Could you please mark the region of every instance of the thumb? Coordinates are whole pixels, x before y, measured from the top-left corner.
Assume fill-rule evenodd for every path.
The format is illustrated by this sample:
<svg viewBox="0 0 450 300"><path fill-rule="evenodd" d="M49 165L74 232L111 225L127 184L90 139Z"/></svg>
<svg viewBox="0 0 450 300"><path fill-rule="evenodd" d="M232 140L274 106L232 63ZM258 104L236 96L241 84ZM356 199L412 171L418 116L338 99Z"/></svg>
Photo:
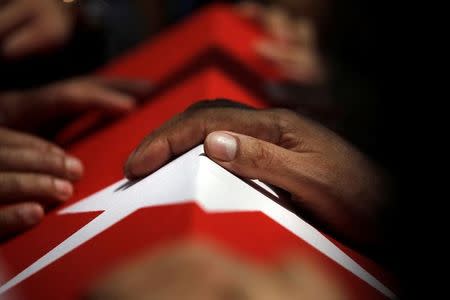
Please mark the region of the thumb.
<svg viewBox="0 0 450 300"><path fill-rule="evenodd" d="M301 158L299 154L268 142L244 135L226 131L217 131L209 134L205 141L205 150L207 155L213 160L223 167L239 176L254 179L258 179L286 190L292 193L297 189L298 179L302 177L301 169L295 168Z"/></svg>
<svg viewBox="0 0 450 300"><path fill-rule="evenodd" d="M252 179L258 179L264 182L281 188L289 192L297 203L306 208L318 219L335 229L345 233L353 238L362 239L360 227L354 225L355 221L351 208L340 201L336 201L339 197L333 184L336 172L332 170L332 165L323 160L320 154L313 152L294 152L271 143L248 136L225 131L217 131L209 134L205 141L205 149L207 156L226 169L239 176Z"/></svg>
<svg viewBox="0 0 450 300"><path fill-rule="evenodd" d="M333 196L330 192L329 173L328 167L322 163L319 156L312 152L295 152L271 143L248 136L225 131L217 131L209 134L205 141L205 152L213 160L226 169L239 176L252 179L257 179L285 190L291 194L305 205L324 212L335 218L335 209L332 201Z"/></svg>

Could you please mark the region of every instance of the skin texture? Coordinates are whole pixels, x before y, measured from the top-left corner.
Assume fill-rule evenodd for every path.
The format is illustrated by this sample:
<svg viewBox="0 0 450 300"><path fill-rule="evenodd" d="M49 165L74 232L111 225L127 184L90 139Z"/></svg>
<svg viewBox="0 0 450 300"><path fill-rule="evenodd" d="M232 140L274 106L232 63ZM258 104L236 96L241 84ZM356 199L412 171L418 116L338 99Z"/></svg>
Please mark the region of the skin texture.
<svg viewBox="0 0 450 300"><path fill-rule="evenodd" d="M242 177L258 179L287 191L290 195L292 204L301 209L303 213L309 213L314 220L340 237L361 245L370 246L380 243L378 218L384 210L387 201L386 184L383 174L361 153L333 132L310 120L304 118L290 111L281 109L259 110L235 107L227 101L211 102L204 101L195 105L182 114L177 116L146 137L129 158L124 168L126 176L132 180L148 175L178 155L204 142L206 154L224 168Z"/></svg>
<svg viewBox="0 0 450 300"><path fill-rule="evenodd" d="M0 127L0 240L25 230L38 223L43 217L45 208L61 203L68 199L73 193L72 182L79 179L83 172L83 166L79 160L67 154L61 149L55 145L36 137L8 129Z"/></svg>
<svg viewBox="0 0 450 300"><path fill-rule="evenodd" d="M70 156L57 146L34 136L13 130L18 129L32 131L45 124L49 124L61 117L65 117L85 111L95 109L105 113L114 115L125 113L133 109L137 101L151 91L151 86L146 82L132 80L85 77L57 83L41 88L22 92L14 91L0 93L0 124L6 127L0 127L0 239L4 239L27 229L38 223L42 219L45 209L58 204L70 198L73 193L73 187L72 182L79 179L83 172L83 164L77 159Z"/></svg>
<svg viewBox="0 0 450 300"><path fill-rule="evenodd" d="M95 109L110 115L117 115L131 111L135 106L138 100L144 97L152 90L152 86L146 81L112 78L86 77L81 77L59 82L43 87L26 91L11 91L0 93L0 125L6 126L18 129L31 129L41 125L50 124L55 120L62 117L69 116L89 110Z"/></svg>
<svg viewBox="0 0 450 300"><path fill-rule="evenodd" d="M314 265L300 262L295 259L287 259L272 267L258 265L244 260L203 242L184 242L160 249L155 253L150 253L122 266L95 284L85 299L94 300L98 299L111 300L115 299L134 300L146 299L157 300L181 299L192 300L253 300L303 299L334 300L345 299L343 291L339 289L338 284L323 273Z"/></svg>
<svg viewBox="0 0 450 300"><path fill-rule="evenodd" d="M59 0L2 0L0 3L0 55L8 59L17 59L56 48L64 44L70 37L74 27L76 19L76 12L66 4Z"/></svg>

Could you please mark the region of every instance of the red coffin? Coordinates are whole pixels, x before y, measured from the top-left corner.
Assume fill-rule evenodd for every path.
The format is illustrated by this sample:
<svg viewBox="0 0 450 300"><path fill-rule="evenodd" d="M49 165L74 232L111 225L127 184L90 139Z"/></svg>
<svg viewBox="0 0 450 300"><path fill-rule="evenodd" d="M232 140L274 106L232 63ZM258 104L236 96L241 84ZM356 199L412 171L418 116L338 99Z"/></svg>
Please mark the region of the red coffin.
<svg viewBox="0 0 450 300"><path fill-rule="evenodd" d="M383 299L383 294L265 215L260 212L238 212L208 213L192 199L189 203L141 208L8 290L2 296L14 296L25 299L77 299L93 280L101 276L116 264L142 252L147 251L165 242L180 238L200 238L212 240L248 259L269 263L287 251L295 251L299 255L317 263L342 283L353 299ZM254 92L238 84L229 72L224 72L220 65L213 62L191 70L184 76L180 76L139 109L115 123L72 145L68 151L82 159L85 165L85 176L76 186L76 195L64 206L67 207L121 179L123 162L142 138L176 114L201 99L230 98L255 107L265 107L265 103L256 97ZM233 15L227 7L214 6L159 37L152 43L143 46L105 69L103 74L145 78L161 83L173 74L184 68L195 56L213 45L244 64L251 72L270 77L250 50L250 42L260 34L253 26ZM59 214L63 208L59 208L46 216L39 226L3 244L0 249L1 257L7 268L7 274L0 280L0 285L4 284L100 215L101 211L67 214ZM365 269L386 285L387 276L369 260L336 243L342 249ZM228 36L233 31L233 37Z"/></svg>

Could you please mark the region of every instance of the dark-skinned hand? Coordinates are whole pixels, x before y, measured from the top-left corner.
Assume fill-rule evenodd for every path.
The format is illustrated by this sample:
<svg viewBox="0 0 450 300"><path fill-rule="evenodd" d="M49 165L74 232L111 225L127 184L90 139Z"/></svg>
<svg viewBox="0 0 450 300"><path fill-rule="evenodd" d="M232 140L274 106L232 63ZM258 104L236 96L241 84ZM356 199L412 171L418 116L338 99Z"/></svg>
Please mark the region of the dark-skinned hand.
<svg viewBox="0 0 450 300"><path fill-rule="evenodd" d="M387 192L386 181L381 171L375 166L360 152L333 132L312 121L287 110L279 109L257 110L240 107L226 101L199 103L169 121L160 128L147 136L130 156L124 168L126 176L130 179L141 178L151 173L172 159L199 144L204 143L207 156L226 169L241 177L260 180L289 192L293 203L309 214L317 221L341 237L365 246L377 244L380 238L379 227L379 218L385 207L387 200Z"/></svg>

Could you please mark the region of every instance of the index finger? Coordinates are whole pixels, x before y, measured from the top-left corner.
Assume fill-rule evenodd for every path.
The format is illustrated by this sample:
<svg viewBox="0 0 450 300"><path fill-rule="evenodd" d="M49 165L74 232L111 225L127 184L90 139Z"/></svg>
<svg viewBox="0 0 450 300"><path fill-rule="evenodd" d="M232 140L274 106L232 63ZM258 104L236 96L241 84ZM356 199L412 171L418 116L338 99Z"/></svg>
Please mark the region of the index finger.
<svg viewBox="0 0 450 300"><path fill-rule="evenodd" d="M125 94L131 95L138 98L144 98L148 96L154 89L154 85L150 81L141 79L140 80L136 79L121 78L117 77L118 78L110 77L95 77L91 79L108 88L112 88Z"/></svg>
<svg viewBox="0 0 450 300"><path fill-rule="evenodd" d="M137 148L130 156L125 165L124 172L127 178L134 179L145 176L156 170L174 157L179 155L189 150L195 146L203 142L207 135L213 131L222 130L232 131L252 136L273 143L278 143L281 134L277 116L269 110L265 111L226 107L214 107L189 110L177 116L149 135Z"/></svg>

